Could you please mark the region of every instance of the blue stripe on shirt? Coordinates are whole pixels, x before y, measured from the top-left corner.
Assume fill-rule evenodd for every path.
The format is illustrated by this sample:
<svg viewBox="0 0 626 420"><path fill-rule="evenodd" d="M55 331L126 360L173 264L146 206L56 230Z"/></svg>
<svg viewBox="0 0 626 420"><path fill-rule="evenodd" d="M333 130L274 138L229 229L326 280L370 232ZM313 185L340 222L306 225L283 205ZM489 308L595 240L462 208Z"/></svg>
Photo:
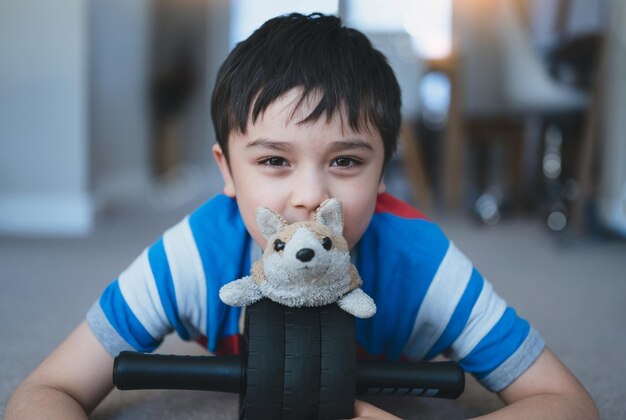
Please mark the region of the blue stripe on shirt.
<svg viewBox="0 0 626 420"><path fill-rule="evenodd" d="M115 279L105 290L101 296L100 301L101 307L109 322L119 335L124 338L135 350L142 352L152 352L160 343L160 341L151 336L135 316L125 301L119 287L119 281Z"/></svg>
<svg viewBox="0 0 626 420"><path fill-rule="evenodd" d="M176 294L173 281L162 238L150 247L148 254L149 261L163 308L170 324L177 332L183 340L190 340L190 335L181 320L177 304Z"/></svg>
<svg viewBox="0 0 626 420"><path fill-rule="evenodd" d="M367 320L357 319L357 342L371 355L384 355L391 360L398 360L403 353L405 345L413 330L415 320L421 304L448 248L450 243L435 224L426 220L414 220L402 218L389 213L379 213L374 215L369 227L359 242L356 265L363 282L362 289L377 302L378 312L374 317Z"/></svg>
<svg viewBox="0 0 626 420"><path fill-rule="evenodd" d="M483 279L479 272L474 268L470 279L467 286L444 331L432 348L428 352L425 359L431 359L438 355L445 350L450 347L463 330L469 318L473 308L482 290L484 283Z"/></svg>
<svg viewBox="0 0 626 420"><path fill-rule="evenodd" d="M200 255L204 271L207 276L207 346L210 351L215 351L220 337L237 334L239 330L239 322L240 308L227 306L219 300L219 289L225 284L249 274L250 265L249 260L249 252L250 237L239 213L236 201L223 195L218 195L191 214L189 218L189 224Z"/></svg>
<svg viewBox="0 0 626 420"><path fill-rule="evenodd" d="M521 318L517 317L515 310L509 307L505 311L501 318L492 329L478 344L470 354L469 354L459 363L465 371L474 373L477 379L481 379L499 366L505 361L517 350L528 335L530 330L530 326L528 322Z"/></svg>

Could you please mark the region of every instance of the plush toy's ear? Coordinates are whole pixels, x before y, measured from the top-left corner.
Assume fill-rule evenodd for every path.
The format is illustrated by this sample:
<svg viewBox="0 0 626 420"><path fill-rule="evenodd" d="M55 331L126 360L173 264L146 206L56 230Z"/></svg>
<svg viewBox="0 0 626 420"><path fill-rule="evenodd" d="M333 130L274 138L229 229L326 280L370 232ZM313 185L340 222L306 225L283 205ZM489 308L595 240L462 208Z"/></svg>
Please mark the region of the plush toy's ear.
<svg viewBox="0 0 626 420"><path fill-rule="evenodd" d="M259 227L261 232L266 239L270 238L280 230L287 224L286 220L279 214L268 208L262 207L256 209L255 213L257 224Z"/></svg>
<svg viewBox="0 0 626 420"><path fill-rule="evenodd" d="M343 219L343 212L341 202L336 199L332 198L331 199L325 200L316 211L315 217L315 221L326 226L339 235L343 235L344 220Z"/></svg>

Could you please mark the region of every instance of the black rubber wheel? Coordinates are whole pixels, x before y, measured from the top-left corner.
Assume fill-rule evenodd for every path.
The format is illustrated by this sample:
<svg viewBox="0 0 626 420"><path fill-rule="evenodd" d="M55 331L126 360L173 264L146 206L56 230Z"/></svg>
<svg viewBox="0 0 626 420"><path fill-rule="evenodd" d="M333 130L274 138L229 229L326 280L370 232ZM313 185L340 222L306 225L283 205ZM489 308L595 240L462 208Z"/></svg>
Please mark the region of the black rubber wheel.
<svg viewBox="0 0 626 420"><path fill-rule="evenodd" d="M320 371L321 365L320 354L321 348L320 331L319 308L285 308L285 363L284 367L283 420L316 420L318 416L318 408L320 392Z"/></svg>
<svg viewBox="0 0 626 420"><path fill-rule="evenodd" d="M356 338L354 317L341 309L335 304L320 307L321 355L320 390L319 412L318 416L319 420L334 419L346 419L354 417L354 403L356 396Z"/></svg>
<svg viewBox="0 0 626 420"><path fill-rule="evenodd" d="M266 299L247 307L245 326L245 346L243 358L244 380L243 388L245 392L240 393L240 419L280 419L285 420L318 419L323 420L353 418L356 382L356 347L354 318L334 304L321 307L307 308L289 308Z"/></svg>
<svg viewBox="0 0 626 420"><path fill-rule="evenodd" d="M250 420L281 419L284 381L285 339L284 307L267 299L263 299L247 308L244 336L245 340L245 352L243 356L245 369L245 391L240 396L240 418Z"/></svg>

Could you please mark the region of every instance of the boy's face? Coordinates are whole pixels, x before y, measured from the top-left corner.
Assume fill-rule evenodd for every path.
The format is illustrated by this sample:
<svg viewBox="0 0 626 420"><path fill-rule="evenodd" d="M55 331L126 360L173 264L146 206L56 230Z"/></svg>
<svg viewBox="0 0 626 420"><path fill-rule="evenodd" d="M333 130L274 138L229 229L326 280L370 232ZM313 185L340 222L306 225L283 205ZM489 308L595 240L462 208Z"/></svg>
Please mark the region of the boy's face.
<svg viewBox="0 0 626 420"><path fill-rule="evenodd" d="M381 179L384 155L383 143L380 134L374 129L356 132L343 122L338 112L328 122L324 114L314 123L298 124L317 106L316 97L306 100L295 110L301 93L294 89L270 105L254 124L249 121L246 134L232 131L229 137L229 163L225 158L218 144L213 147L213 153L225 182L224 193L228 196L235 198L247 229L258 244L264 248L266 243L256 224L255 209L262 206L267 207L283 215L289 223L312 220L316 210L323 201L332 197L339 199L343 205L345 226L344 233L350 248L356 244L366 230L374 211L377 195L385 190Z"/></svg>

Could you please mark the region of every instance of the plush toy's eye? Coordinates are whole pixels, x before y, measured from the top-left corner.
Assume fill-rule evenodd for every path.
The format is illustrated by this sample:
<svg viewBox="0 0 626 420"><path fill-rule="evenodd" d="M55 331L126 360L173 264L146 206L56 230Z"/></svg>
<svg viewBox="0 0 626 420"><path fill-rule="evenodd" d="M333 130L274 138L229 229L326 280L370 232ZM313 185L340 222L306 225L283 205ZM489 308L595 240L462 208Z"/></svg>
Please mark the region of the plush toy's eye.
<svg viewBox="0 0 626 420"><path fill-rule="evenodd" d="M322 241L322 245L326 250L330 250L332 246L332 241L329 237L325 237Z"/></svg>
<svg viewBox="0 0 626 420"><path fill-rule="evenodd" d="M283 250L285 246L285 243L279 239L276 239L274 243L274 250L278 252Z"/></svg>

